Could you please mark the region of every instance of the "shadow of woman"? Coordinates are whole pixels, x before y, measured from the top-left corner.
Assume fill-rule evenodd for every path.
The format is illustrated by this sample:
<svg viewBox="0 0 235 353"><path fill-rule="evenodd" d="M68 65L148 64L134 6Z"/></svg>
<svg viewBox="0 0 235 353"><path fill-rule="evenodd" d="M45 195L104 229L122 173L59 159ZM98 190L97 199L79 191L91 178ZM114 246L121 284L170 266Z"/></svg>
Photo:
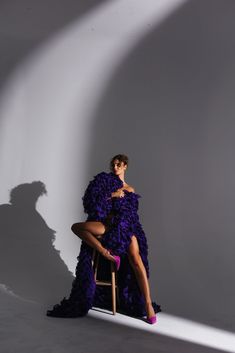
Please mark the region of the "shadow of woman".
<svg viewBox="0 0 235 353"><path fill-rule="evenodd" d="M54 248L53 243L56 233L53 229L49 228L45 221L36 209L36 204L39 197L47 193L45 184L40 181L35 181L31 183L20 184L11 190L9 204L4 204L0 205L0 223L1 235L0 258L0 283L4 285L16 294L26 299L35 301L46 306L56 300L56 298L60 299L66 292L71 285L73 278L72 274L62 260L58 251Z"/></svg>

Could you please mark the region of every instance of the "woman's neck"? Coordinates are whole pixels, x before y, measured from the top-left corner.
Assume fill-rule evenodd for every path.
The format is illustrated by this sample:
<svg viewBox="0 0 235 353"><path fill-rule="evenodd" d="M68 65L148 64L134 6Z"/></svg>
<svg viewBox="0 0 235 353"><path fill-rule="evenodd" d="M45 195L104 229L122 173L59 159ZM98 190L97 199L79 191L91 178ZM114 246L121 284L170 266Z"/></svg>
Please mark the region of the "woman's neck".
<svg viewBox="0 0 235 353"><path fill-rule="evenodd" d="M128 185L125 181L124 179L124 175L119 175L119 177L122 181L123 182L123 186L127 186Z"/></svg>

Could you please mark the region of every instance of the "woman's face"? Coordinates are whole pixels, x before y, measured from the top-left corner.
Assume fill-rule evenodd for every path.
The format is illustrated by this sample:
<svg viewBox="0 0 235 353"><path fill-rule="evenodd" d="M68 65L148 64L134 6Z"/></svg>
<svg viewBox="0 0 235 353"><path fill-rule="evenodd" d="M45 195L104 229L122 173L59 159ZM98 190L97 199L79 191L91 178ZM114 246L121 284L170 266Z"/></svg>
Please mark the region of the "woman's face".
<svg viewBox="0 0 235 353"><path fill-rule="evenodd" d="M112 172L117 175L119 175L123 173L123 175L125 171L127 167L128 166L123 163L125 162L121 162L117 159L115 159L112 164Z"/></svg>

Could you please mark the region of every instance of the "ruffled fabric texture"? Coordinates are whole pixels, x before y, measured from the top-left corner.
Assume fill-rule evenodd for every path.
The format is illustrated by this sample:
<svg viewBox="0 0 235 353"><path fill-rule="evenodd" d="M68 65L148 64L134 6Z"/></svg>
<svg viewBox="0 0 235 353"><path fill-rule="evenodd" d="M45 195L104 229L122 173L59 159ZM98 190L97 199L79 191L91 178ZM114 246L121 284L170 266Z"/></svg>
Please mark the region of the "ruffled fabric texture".
<svg viewBox="0 0 235 353"><path fill-rule="evenodd" d="M111 211L113 216L110 221L111 228L105 233L101 239L102 244L106 249L111 249L114 254L121 256L121 264L117 274L117 280L119 299L119 304L117 311L124 314L136 317L141 317L146 315L144 298L138 285L135 274L129 262L127 254L132 235L135 235L138 241L140 253L148 278L150 274L148 260L148 246L146 237L138 216L139 198L141 197L139 194L125 190L125 196L121 198L117 197L111 198L111 193L124 186L120 178L113 173L102 172L94 176L93 180L89 183L82 199L83 200L84 212L88 214L86 221L99 221L104 222ZM96 286L92 265L92 257L93 249L89 245L82 241L76 269L76 275L73 281L71 292L67 300L65 296L59 304L54 305L53 309L47 311L47 316L64 317L74 317L85 316L93 306L112 310L111 291L111 287L103 286ZM110 262L100 255L99 264L98 278L104 280L109 280L111 275L110 266ZM155 313L156 312L162 311L159 304L152 302Z"/></svg>

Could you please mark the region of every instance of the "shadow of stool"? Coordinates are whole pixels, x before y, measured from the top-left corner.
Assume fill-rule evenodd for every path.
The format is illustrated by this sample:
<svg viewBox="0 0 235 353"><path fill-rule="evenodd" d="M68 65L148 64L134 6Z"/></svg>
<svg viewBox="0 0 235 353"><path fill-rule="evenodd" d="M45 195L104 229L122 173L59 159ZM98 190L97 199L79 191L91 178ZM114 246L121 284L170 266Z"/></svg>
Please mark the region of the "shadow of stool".
<svg viewBox="0 0 235 353"><path fill-rule="evenodd" d="M97 286L111 286L112 298L112 307L113 315L117 314L116 313L116 308L118 303L118 305L120 304L119 299L119 295L117 281L117 273L116 266L114 262L110 260L110 269L111 279L110 281L99 279L97 278L97 274L99 267L99 263L100 253L94 249L93 248L92 261L92 265L94 273L94 279Z"/></svg>

